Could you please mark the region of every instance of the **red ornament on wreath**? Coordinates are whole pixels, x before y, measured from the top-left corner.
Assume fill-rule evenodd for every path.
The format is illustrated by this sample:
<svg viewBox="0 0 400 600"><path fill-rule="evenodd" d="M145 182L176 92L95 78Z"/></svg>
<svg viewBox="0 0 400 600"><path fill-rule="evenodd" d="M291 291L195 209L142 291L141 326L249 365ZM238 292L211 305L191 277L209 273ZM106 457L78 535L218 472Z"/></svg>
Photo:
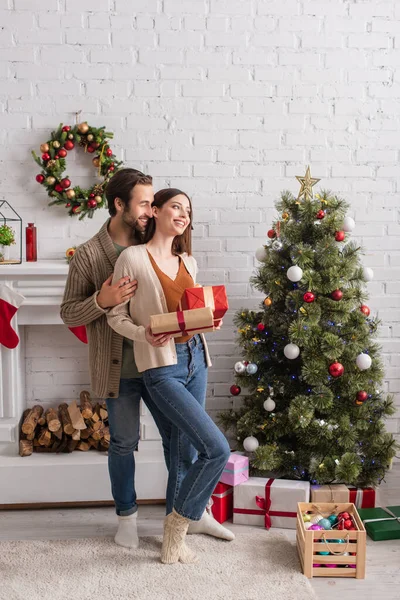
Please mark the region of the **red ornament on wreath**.
<svg viewBox="0 0 400 600"><path fill-rule="evenodd" d="M361 305L360 310L364 315L368 317L370 314L370 308L366 305Z"/></svg>
<svg viewBox="0 0 400 600"><path fill-rule="evenodd" d="M335 233L335 239L337 242L341 242L344 241L345 237L345 232L341 230Z"/></svg>
<svg viewBox="0 0 400 600"><path fill-rule="evenodd" d="M121 166L122 162L117 160L110 146L110 141L113 137L113 132L106 132L104 127L92 127L85 122L72 126L60 124L57 130L53 131L49 140L41 144L41 156L32 151L32 155L37 164L41 167L42 172L36 176L36 181L45 187L50 198L49 205L55 204L65 206L70 216L78 214L80 220L87 215L92 216L94 211L105 206L106 202L104 194L104 188L113 175ZM96 169L96 173L102 180L95 183L88 189L83 189L78 186L72 187L71 179L65 175L67 155L75 148L82 148L91 153L98 149L98 164L93 165ZM75 203L70 203L72 198Z"/></svg>
<svg viewBox="0 0 400 600"><path fill-rule="evenodd" d="M343 296L343 292L339 289L335 290L331 293L331 298L335 301L339 301L341 300Z"/></svg>
<svg viewBox="0 0 400 600"><path fill-rule="evenodd" d="M317 219L321 219L320 220L324 218L325 217L325 213L322 209L318 211L316 215Z"/></svg>
<svg viewBox="0 0 400 600"><path fill-rule="evenodd" d="M236 385L232 385L230 388L230 392L233 396L237 396L241 393L241 389L240 387Z"/></svg>
<svg viewBox="0 0 400 600"><path fill-rule="evenodd" d="M344 367L341 363L337 362L333 363L329 366L329 372L332 377L337 378L343 375L344 371Z"/></svg>
<svg viewBox="0 0 400 600"><path fill-rule="evenodd" d="M303 295L303 300L307 303L311 303L315 301L315 295L313 292L309 291Z"/></svg>
<svg viewBox="0 0 400 600"><path fill-rule="evenodd" d="M269 229L271 230L268 230L267 234L268 238L272 239L276 237L276 233L274 229Z"/></svg>

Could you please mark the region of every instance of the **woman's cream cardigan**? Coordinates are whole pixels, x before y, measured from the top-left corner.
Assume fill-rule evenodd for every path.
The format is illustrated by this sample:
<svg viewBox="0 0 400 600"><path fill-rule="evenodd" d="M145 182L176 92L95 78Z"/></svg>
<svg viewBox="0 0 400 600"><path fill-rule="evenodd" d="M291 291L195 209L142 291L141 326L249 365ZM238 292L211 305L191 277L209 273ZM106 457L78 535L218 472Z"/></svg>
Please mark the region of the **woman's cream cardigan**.
<svg viewBox="0 0 400 600"><path fill-rule="evenodd" d="M107 319L109 324L116 332L125 337L134 340L134 357L139 373L152 368L177 364L177 357L174 338L164 347L157 348L150 345L145 338L145 328L150 324L150 316L168 312L165 296L159 280L151 264L145 245L130 246L121 253L116 263L113 278L113 284L117 283L120 278L127 276L132 280L137 279L139 285L133 298L110 309L107 313ZM195 282L197 273L197 264L195 259L185 253L180 255L185 266ZM204 345L207 365L212 366L206 342L204 337L201 333Z"/></svg>

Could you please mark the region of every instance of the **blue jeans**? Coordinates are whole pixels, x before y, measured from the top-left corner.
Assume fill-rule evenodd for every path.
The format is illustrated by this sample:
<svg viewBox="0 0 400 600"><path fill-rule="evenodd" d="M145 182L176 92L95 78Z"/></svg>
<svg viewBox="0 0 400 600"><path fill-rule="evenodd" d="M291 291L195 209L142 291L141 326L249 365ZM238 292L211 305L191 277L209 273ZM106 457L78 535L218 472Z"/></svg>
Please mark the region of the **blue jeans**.
<svg viewBox="0 0 400 600"><path fill-rule="evenodd" d="M117 514L121 516L127 516L137 511L135 484L135 463L134 452L137 448L139 439L140 411L140 399L142 398L149 409L155 421L161 435L166 465L169 470L170 445L171 431L172 426L170 422L159 410L152 400L146 389L142 378L120 379L120 394L118 398L107 398L107 405L110 434L110 444L108 452L108 463L111 486Z"/></svg>
<svg viewBox="0 0 400 600"><path fill-rule="evenodd" d="M154 403L159 410L172 424L170 443L170 461L167 500L180 515L196 521L200 520L227 461L230 454L228 442L220 430L206 412L204 407L207 379L207 369L203 342L197 334L186 343L176 345L178 363L174 365L150 369L144 372L143 377L147 389Z"/></svg>

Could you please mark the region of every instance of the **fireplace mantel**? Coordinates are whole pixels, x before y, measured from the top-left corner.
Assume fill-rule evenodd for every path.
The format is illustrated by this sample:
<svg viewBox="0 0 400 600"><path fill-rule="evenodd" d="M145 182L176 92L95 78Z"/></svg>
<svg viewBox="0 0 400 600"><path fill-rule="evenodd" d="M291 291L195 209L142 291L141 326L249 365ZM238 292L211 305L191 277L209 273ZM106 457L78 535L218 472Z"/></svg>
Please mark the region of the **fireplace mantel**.
<svg viewBox="0 0 400 600"><path fill-rule="evenodd" d="M112 500L107 465L107 456L91 451L86 453L76 452L69 454L34 454L28 457L18 457L18 432L21 415L26 406L25 393L25 355L23 327L31 325L63 325L59 315L59 310L68 271L68 264L64 261L43 261L19 265L0 265L0 282L21 293L26 299L11 322L21 341L17 348L11 351L0 345L0 505ZM160 441L155 439L140 441L139 453L135 453L136 463L136 486L139 499L160 499L165 497L166 473ZM144 408L142 412L144 419L151 419ZM57 355L56 343L53 351Z"/></svg>

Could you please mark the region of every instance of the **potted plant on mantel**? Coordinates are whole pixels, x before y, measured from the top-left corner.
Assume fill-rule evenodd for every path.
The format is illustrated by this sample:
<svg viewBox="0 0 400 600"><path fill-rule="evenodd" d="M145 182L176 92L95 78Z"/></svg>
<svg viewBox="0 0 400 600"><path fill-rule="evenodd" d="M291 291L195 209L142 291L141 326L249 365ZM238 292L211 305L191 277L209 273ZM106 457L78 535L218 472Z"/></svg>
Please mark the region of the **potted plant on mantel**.
<svg viewBox="0 0 400 600"><path fill-rule="evenodd" d="M9 226L5 224L0 225L0 262L8 262L10 255L10 246L15 244L15 233L13 229Z"/></svg>

